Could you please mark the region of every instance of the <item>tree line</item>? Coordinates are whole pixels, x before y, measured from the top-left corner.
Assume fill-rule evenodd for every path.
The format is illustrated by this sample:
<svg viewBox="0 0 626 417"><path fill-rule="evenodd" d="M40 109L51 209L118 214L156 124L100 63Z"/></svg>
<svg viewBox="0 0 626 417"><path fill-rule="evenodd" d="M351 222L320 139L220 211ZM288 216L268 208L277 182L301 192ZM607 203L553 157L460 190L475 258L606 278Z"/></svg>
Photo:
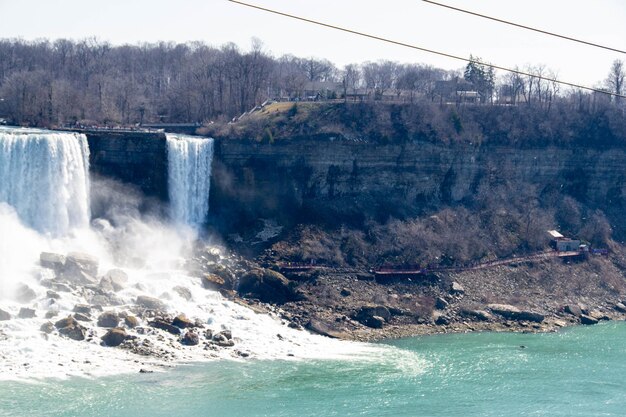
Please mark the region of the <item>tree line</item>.
<svg viewBox="0 0 626 417"><path fill-rule="evenodd" d="M200 42L178 43L160 43L115 46L92 38L78 41L64 39L31 41L8 39L0 40L0 117L11 123L40 126L93 125L132 125L150 122L179 123L183 122L204 123L211 121L226 121L270 99L299 100L316 91L330 91L324 98L371 100L395 100L413 104L419 102L444 102L445 82L458 86L459 79L478 93L482 103L502 102L502 97L507 97L507 104L521 104L549 106L556 97L563 94L550 70L542 66L526 68L540 77L524 77L512 74L497 78L494 69L477 58L463 69L449 71L422 64L402 64L390 61L368 62L338 68L328 60L287 55L275 57L264 50L261 42L254 39L249 50L243 50L231 43L217 47ZM624 70L622 61L615 61L605 85L612 92L623 93Z"/></svg>

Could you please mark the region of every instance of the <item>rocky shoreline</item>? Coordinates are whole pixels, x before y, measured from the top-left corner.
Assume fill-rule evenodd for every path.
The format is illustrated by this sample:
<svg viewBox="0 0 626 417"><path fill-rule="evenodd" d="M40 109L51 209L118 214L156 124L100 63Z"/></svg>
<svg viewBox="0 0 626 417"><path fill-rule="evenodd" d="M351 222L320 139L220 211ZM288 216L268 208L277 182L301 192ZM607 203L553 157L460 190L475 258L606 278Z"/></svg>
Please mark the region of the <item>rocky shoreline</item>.
<svg viewBox="0 0 626 417"><path fill-rule="evenodd" d="M323 267L292 270L267 260L253 261L229 253L223 248L200 246L185 264L186 276L182 284L170 283L170 277L161 278L172 287L158 296L147 295L143 283L132 281L124 270L114 268L99 276L98 259L83 253L56 254L41 253L38 286L21 284L15 294L16 303L9 312L0 305L0 323L18 320L37 322L42 338L54 340L63 339L127 351L141 372L147 372L172 362L224 357L239 358L254 357L256 352L246 347L245 337L224 325L215 324L210 308L188 315L175 306L177 301L188 306L194 305L194 290L217 296L215 303L232 302L243 310L270 316L279 321L280 331L270 336L277 341L289 340L292 334L314 333L337 339L367 342L423 335L485 331L548 332L572 325L593 325L603 320L626 320L626 304L621 287L609 284L597 274L595 280L592 269L607 274L615 266L608 260L568 264L554 260L496 267L486 270L424 276L383 281L367 270ZM0 326L0 337L9 337Z"/></svg>

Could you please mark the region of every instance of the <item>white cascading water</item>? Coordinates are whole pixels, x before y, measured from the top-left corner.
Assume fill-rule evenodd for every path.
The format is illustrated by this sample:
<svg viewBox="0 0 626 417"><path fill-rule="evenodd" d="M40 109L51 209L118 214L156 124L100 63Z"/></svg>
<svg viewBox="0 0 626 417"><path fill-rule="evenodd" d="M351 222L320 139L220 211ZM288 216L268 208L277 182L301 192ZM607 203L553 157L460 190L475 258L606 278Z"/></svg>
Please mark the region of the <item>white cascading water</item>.
<svg viewBox="0 0 626 417"><path fill-rule="evenodd" d="M209 208L209 197L211 174L211 167L213 156L213 139L173 134L167 134L168 166L168 181L171 216L174 221L194 227L198 227L206 221Z"/></svg>
<svg viewBox="0 0 626 417"><path fill-rule="evenodd" d="M89 201L89 152L86 138L83 134L26 129L15 129L1 128L0 133L0 203L5 203L13 207L24 224L42 233L54 236L64 236L72 229L87 227L90 218Z"/></svg>

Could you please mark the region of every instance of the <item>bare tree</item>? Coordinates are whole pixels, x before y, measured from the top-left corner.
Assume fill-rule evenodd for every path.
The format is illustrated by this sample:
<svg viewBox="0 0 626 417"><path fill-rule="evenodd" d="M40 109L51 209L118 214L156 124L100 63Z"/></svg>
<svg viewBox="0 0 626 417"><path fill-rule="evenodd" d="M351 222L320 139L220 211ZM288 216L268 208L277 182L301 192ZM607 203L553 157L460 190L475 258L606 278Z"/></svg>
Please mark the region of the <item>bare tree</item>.
<svg viewBox="0 0 626 417"><path fill-rule="evenodd" d="M615 60L612 64L609 74L605 82L607 87L610 88L611 92L618 95L622 95L624 88L625 73L623 61L619 60ZM620 98L616 97L616 101Z"/></svg>

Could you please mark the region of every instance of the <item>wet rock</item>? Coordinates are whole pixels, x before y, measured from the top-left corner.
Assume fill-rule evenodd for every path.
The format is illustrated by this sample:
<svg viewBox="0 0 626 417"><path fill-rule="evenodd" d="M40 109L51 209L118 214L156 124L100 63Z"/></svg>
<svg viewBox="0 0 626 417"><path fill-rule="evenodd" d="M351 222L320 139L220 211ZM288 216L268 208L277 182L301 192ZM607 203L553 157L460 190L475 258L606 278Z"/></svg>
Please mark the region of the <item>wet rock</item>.
<svg viewBox="0 0 626 417"><path fill-rule="evenodd" d="M56 300L60 299L60 295L56 292L52 290L47 290L46 295L46 297Z"/></svg>
<svg viewBox="0 0 626 417"><path fill-rule="evenodd" d="M19 312L18 313L18 318L23 319L27 319L36 317L36 312L34 309L26 308L20 308Z"/></svg>
<svg viewBox="0 0 626 417"><path fill-rule="evenodd" d="M74 306L73 311L73 312L78 313L89 315L91 314L92 308L90 305L84 304L78 304Z"/></svg>
<svg viewBox="0 0 626 417"><path fill-rule="evenodd" d="M126 333L125 329L117 327L118 328L113 328L107 331L107 332L101 339L105 346L113 347L118 346L124 342L128 338L128 334Z"/></svg>
<svg viewBox="0 0 626 417"><path fill-rule="evenodd" d="M28 286L24 284L21 284L17 289L16 293L15 294L15 298L18 302L23 303L28 303L33 300L37 297L35 291Z"/></svg>
<svg viewBox="0 0 626 417"><path fill-rule="evenodd" d="M55 327L58 329L60 329L72 326L77 326L78 324L74 317L70 316L67 317L62 319L61 319L54 323Z"/></svg>
<svg viewBox="0 0 626 417"><path fill-rule="evenodd" d="M40 265L45 268L53 269L56 272L60 272L64 267L66 259L64 255L54 253L46 252L42 252L40 255Z"/></svg>
<svg viewBox="0 0 626 417"><path fill-rule="evenodd" d="M489 304L488 307L492 312L501 316L507 319L524 321L541 322L545 319L545 316L539 313L534 312L530 311L523 311L514 306L503 304Z"/></svg>
<svg viewBox="0 0 626 417"><path fill-rule="evenodd" d="M241 276L238 291L240 295L250 298L256 298L263 302L282 304L289 301L296 301L302 298L294 289L294 287L287 278L283 275L275 271L267 269L254 269Z"/></svg>
<svg viewBox="0 0 626 417"><path fill-rule="evenodd" d="M89 254L78 252L72 252L67 255L63 271L64 276L70 276L78 272L83 272L92 277L97 276L99 262L97 258Z"/></svg>
<svg viewBox="0 0 626 417"><path fill-rule="evenodd" d="M583 313L580 317L581 323L585 325L594 325L598 323L598 319L592 317L584 314Z"/></svg>
<svg viewBox="0 0 626 417"><path fill-rule="evenodd" d="M195 327L195 322L192 321L188 318L187 318L185 314L180 314L174 318L171 324L177 327L182 329L186 328Z"/></svg>
<svg viewBox="0 0 626 417"><path fill-rule="evenodd" d="M346 338L346 334L342 331L320 320L312 318L306 325L307 329L315 333L325 336L333 338L337 338L341 339Z"/></svg>
<svg viewBox="0 0 626 417"><path fill-rule="evenodd" d="M218 290L225 286L225 280L215 274L210 273L206 273L202 275L201 280L202 286L206 289L214 290Z"/></svg>
<svg viewBox="0 0 626 417"><path fill-rule="evenodd" d="M86 331L84 327L80 325L73 319L72 319L75 324L71 324L64 327L60 328L56 325L60 322L55 323L55 327L58 327L59 333L69 338L77 341L81 341L85 339Z"/></svg>
<svg viewBox="0 0 626 417"><path fill-rule="evenodd" d="M6 321L11 319L11 314L1 309L0 310L0 321Z"/></svg>
<svg viewBox="0 0 626 417"><path fill-rule="evenodd" d="M616 303L614 307L615 309L616 310L623 313L626 313L626 305L625 305L622 303Z"/></svg>
<svg viewBox="0 0 626 417"><path fill-rule="evenodd" d="M136 316L128 315L124 318L125 325L130 328L134 328L138 326L139 325L139 321Z"/></svg>
<svg viewBox="0 0 626 417"><path fill-rule="evenodd" d="M111 288L113 292L118 292L124 288L128 281L128 275L123 270L119 269L112 269L107 272L100 282L101 287L104 283L104 285Z"/></svg>
<svg viewBox="0 0 626 417"><path fill-rule="evenodd" d="M179 296L187 301L191 301L192 299L192 294L190 290L188 288L180 286L173 287L173 291L177 293Z"/></svg>
<svg viewBox="0 0 626 417"><path fill-rule="evenodd" d="M215 264L208 267L208 272L217 276L221 278L224 282L223 287L229 289L234 289L234 285L236 281L235 275L228 268L223 265L219 264Z"/></svg>
<svg viewBox="0 0 626 417"><path fill-rule="evenodd" d="M71 292L71 288L66 284L52 279L41 280L40 284L45 287L60 292Z"/></svg>
<svg viewBox="0 0 626 417"><path fill-rule="evenodd" d="M221 332L214 335L213 334L212 342L217 345L223 347L230 347L234 346L234 342L232 339L228 339L223 333L224 332Z"/></svg>
<svg viewBox="0 0 626 417"><path fill-rule="evenodd" d="M188 346L194 346L199 344L199 338L198 334L192 331L187 331L181 339L181 344Z"/></svg>
<svg viewBox="0 0 626 417"><path fill-rule="evenodd" d="M43 333L49 334L53 332L55 328L54 324L52 322L48 321L48 322L43 323L40 328L40 331L45 332Z"/></svg>
<svg viewBox="0 0 626 417"><path fill-rule="evenodd" d="M565 305L563 309L564 312L572 315L576 317L580 317L583 313L581 307L577 305Z"/></svg>
<svg viewBox="0 0 626 417"><path fill-rule="evenodd" d="M365 305L358 310L354 316L355 320L356 320L365 325L371 327L370 324L376 324L377 320L370 321L375 316L382 318L385 321L389 321L391 318L391 314L388 308L383 306L375 305Z"/></svg>
<svg viewBox="0 0 626 417"><path fill-rule="evenodd" d="M451 284L450 289L450 293L453 294L457 295L461 295L465 293L465 291L462 285L455 281L454 280Z"/></svg>
<svg viewBox="0 0 626 417"><path fill-rule="evenodd" d="M147 323L152 327L160 329L168 332L174 335L180 335L181 331L180 328L177 327L161 319L156 319Z"/></svg>
<svg viewBox="0 0 626 417"><path fill-rule="evenodd" d="M160 311L166 311L167 307L165 303L158 299L153 297L147 296L138 296L135 303L138 305L148 309Z"/></svg>
<svg viewBox="0 0 626 417"><path fill-rule="evenodd" d="M482 321L491 321L494 317L489 313L487 311L481 310L465 309L461 309L460 314L464 317L469 318L473 320Z"/></svg>
<svg viewBox="0 0 626 417"><path fill-rule="evenodd" d="M74 313L74 317L77 321L90 322L91 320L91 316L86 314L80 313Z"/></svg>
<svg viewBox="0 0 626 417"><path fill-rule="evenodd" d="M48 319L56 317L59 313L59 311L57 310L50 310L46 312L45 317L46 318Z"/></svg>
<svg viewBox="0 0 626 417"><path fill-rule="evenodd" d="M112 293L108 293L104 294L99 294L95 295L88 300L94 305L105 306L118 306L124 304L122 300L116 295Z"/></svg>
<svg viewBox="0 0 626 417"><path fill-rule="evenodd" d="M119 325L120 319L119 315L116 312L108 311L103 313L98 316L97 323L99 327L111 328L115 328Z"/></svg>
<svg viewBox="0 0 626 417"><path fill-rule="evenodd" d="M230 330L224 330L216 334L218 335L222 335L228 340L232 340L232 331Z"/></svg>

